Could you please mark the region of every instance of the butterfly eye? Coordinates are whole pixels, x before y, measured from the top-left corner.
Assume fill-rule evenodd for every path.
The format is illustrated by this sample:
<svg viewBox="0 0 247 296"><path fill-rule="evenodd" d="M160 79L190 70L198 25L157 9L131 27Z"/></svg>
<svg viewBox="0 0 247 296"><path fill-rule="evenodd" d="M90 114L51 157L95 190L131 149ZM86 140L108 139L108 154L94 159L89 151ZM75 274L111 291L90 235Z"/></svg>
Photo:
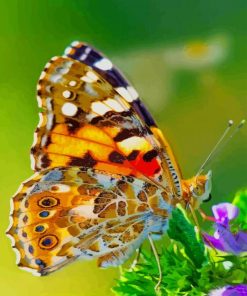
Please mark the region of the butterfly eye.
<svg viewBox="0 0 247 296"><path fill-rule="evenodd" d="M38 201L38 205L45 208L50 208L55 206L58 205L59 201L56 198L52 197L46 197L42 198L42 199Z"/></svg>
<svg viewBox="0 0 247 296"><path fill-rule="evenodd" d="M195 196L199 196L200 194L200 190L199 186L193 187L195 186L191 185L190 188L191 193Z"/></svg>

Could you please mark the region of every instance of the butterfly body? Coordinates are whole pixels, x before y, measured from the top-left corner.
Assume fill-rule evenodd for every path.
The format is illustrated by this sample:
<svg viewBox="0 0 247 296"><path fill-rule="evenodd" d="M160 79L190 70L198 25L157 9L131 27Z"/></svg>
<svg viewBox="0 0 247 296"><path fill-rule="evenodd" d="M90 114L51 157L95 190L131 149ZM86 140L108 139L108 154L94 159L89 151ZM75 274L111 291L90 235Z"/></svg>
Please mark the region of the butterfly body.
<svg viewBox="0 0 247 296"><path fill-rule="evenodd" d="M195 179L192 190L182 179L178 165L168 143L134 90L127 81L113 66L109 60L87 45L78 42L73 44L65 51L65 56L53 58L45 67L38 84L38 98L39 106L42 110L31 153L32 167L36 173L22 185L13 198L12 221L8 231L13 241L13 246L18 254L18 266L40 275L48 274L79 258L98 258L98 264L103 267L119 265L125 261L150 233L166 231L170 214L178 202L184 205L191 200L193 188L199 184ZM199 185L203 194L207 178L204 178Z"/></svg>

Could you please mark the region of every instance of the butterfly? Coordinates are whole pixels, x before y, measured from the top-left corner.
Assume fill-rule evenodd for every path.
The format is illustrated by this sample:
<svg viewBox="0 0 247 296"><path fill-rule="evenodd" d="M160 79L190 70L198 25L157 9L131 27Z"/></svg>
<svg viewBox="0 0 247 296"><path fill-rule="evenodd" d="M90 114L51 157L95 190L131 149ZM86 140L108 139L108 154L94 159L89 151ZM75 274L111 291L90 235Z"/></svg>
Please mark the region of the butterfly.
<svg viewBox="0 0 247 296"><path fill-rule="evenodd" d="M115 68L110 60L88 45L80 42L73 42L65 51L64 55L52 58L45 67L39 79L37 90L40 113L40 121L34 135L34 141L31 151L31 163L35 174L22 184L12 200L11 223L7 232L13 242L13 247L17 254L17 263L20 268L30 271L36 275L47 275L80 258L84 259L97 258L99 267L117 266L125 262L150 234L155 233L165 234L172 209L179 203L185 206L189 205L193 208L197 208L203 200L207 200L211 189L211 174L201 175L184 180L171 148L161 131L134 89L120 72Z"/></svg>

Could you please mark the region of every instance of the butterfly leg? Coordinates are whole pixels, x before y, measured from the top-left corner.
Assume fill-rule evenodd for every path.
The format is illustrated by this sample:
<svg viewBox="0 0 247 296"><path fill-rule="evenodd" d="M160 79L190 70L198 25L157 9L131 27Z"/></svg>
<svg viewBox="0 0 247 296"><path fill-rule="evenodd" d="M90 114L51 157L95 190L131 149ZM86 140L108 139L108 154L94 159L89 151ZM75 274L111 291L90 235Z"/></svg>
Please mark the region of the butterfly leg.
<svg viewBox="0 0 247 296"><path fill-rule="evenodd" d="M199 212L201 216L204 220L212 221L214 222L217 220L215 218L207 215L202 209L198 209Z"/></svg>
<svg viewBox="0 0 247 296"><path fill-rule="evenodd" d="M199 234L200 235L202 235L200 236L204 238L202 239L206 239L206 240L214 251L215 251L215 254L218 254L217 250L215 248L209 240L205 238L202 232L196 215L193 208L190 205L190 209L194 220L198 230ZM200 208L199 211L203 219L213 221L215 222L215 219L213 217L207 216Z"/></svg>
<svg viewBox="0 0 247 296"><path fill-rule="evenodd" d="M201 234L201 230L197 217L195 212L193 208L189 203L188 205L190 210L194 221L197 229L199 233L200 234Z"/></svg>
<svg viewBox="0 0 247 296"><path fill-rule="evenodd" d="M140 246L137 250L136 248L136 252L135 257L129 269L131 270L135 268L139 261L141 253L141 250L142 246Z"/></svg>
<svg viewBox="0 0 247 296"><path fill-rule="evenodd" d="M148 236L149 241L151 246L151 248L153 252L157 263L159 274L159 279L155 287L155 291L159 291L159 288L162 281L162 273L159 257L156 247L153 240L151 236L151 233L149 233Z"/></svg>

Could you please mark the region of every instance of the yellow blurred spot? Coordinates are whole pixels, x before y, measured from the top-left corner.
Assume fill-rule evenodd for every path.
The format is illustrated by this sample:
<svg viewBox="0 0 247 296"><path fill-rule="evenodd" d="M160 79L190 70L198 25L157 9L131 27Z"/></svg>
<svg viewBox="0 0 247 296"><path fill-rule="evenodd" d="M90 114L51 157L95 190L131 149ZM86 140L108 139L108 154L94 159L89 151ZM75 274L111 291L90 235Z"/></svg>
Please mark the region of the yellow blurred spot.
<svg viewBox="0 0 247 296"><path fill-rule="evenodd" d="M189 43L189 44L185 46L185 51L188 56L195 58L199 58L209 53L209 48L207 44L202 42L192 42L194 43Z"/></svg>

